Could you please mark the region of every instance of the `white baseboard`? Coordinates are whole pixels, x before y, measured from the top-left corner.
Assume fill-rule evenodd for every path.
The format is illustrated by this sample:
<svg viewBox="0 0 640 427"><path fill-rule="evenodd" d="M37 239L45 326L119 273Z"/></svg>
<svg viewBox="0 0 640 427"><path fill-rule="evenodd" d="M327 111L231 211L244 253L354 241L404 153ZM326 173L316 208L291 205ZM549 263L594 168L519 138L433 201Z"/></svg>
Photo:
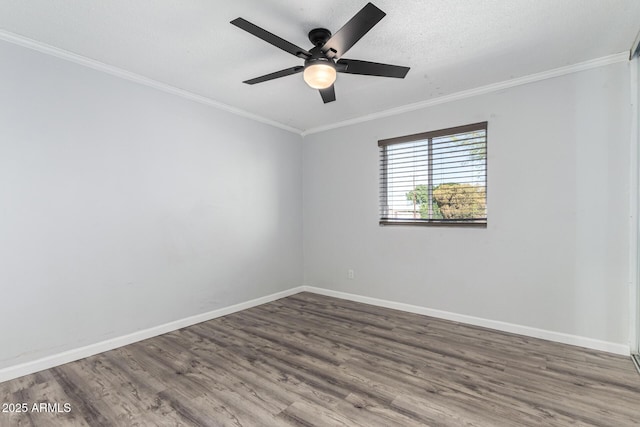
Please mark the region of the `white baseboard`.
<svg viewBox="0 0 640 427"><path fill-rule="evenodd" d="M298 287L230 306L171 322L147 329L75 349L52 355L6 368L0 369L0 382L2 382L71 362L117 348L199 323L247 309L301 292L304 287Z"/></svg>
<svg viewBox="0 0 640 427"><path fill-rule="evenodd" d="M196 324L240 311L305 291L352 301L414 313L522 335L537 338L603 351L626 356L630 356L630 347L626 345L608 342L585 337L567 334L465 315L402 303L309 286L301 286L241 303L164 324L130 334L52 355L6 368L0 369L0 382L6 381L84 358Z"/></svg>
<svg viewBox="0 0 640 427"><path fill-rule="evenodd" d="M498 321L485 319L461 314L396 302L320 288L309 286L304 286L300 289L305 291L352 301L424 315L492 329L572 345L626 356L630 356L630 347L627 345L609 342L586 337L579 336Z"/></svg>

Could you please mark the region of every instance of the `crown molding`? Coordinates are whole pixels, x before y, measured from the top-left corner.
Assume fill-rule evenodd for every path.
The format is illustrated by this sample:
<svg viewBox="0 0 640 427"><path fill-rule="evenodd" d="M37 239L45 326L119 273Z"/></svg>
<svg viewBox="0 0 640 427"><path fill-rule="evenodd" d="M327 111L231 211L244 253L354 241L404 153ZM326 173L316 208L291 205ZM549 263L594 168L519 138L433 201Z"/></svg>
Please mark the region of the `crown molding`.
<svg viewBox="0 0 640 427"><path fill-rule="evenodd" d="M431 99L346 120L304 130L298 129L264 117L167 84L151 79L147 77L76 54L23 36L0 29L0 39L8 42L100 71L174 95L278 128L303 136L309 135L356 124L393 116L433 106L502 90L564 75L617 63L630 61L628 51L518 78L504 81Z"/></svg>
<svg viewBox="0 0 640 427"><path fill-rule="evenodd" d="M130 81L137 83L174 95L209 106L240 116L272 126L300 135L302 131L296 128L281 123L246 111L182 89L154 80L150 78L73 53L23 36L0 29L0 39L7 42L46 54L84 66Z"/></svg>
<svg viewBox="0 0 640 427"><path fill-rule="evenodd" d="M362 116L347 120L323 126L308 129L302 132L302 137L312 134L356 124L370 121L392 116L450 102L485 94L565 75L621 62L628 62L629 58L628 52L620 53L587 61L572 65L504 81L427 100Z"/></svg>

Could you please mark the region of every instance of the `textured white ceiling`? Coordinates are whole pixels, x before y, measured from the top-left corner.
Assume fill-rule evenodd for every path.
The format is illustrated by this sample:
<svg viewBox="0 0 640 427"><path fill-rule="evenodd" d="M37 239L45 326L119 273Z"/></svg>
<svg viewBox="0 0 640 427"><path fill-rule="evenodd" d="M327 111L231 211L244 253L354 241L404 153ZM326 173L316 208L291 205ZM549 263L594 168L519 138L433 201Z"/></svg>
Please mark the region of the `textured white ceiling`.
<svg viewBox="0 0 640 427"><path fill-rule="evenodd" d="M302 65L302 61L229 24L233 18L242 17L304 48L311 48L306 35L311 28L326 27L334 33L365 5L366 1L313 0L309 1L264 0L103 0L0 0L0 29L138 74L300 130L307 130L499 82L628 51L640 29L640 0L373 0L374 4L388 14L343 57L408 66L412 68L405 80L340 74L336 83L337 102L323 104L318 92L307 87L299 74L252 86L242 84L243 80L297 65Z"/></svg>

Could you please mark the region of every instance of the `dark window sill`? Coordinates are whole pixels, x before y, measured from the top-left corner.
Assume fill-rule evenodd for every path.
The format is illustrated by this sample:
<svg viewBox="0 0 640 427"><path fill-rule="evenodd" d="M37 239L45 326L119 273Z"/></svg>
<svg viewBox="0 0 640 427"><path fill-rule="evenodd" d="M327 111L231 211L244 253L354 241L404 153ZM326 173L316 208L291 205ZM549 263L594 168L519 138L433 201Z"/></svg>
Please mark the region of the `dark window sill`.
<svg viewBox="0 0 640 427"><path fill-rule="evenodd" d="M478 220L479 221L414 221L392 220L380 220L379 223L380 226L394 226L398 225L407 226L425 226L448 227L460 227L483 228L487 228L487 222Z"/></svg>

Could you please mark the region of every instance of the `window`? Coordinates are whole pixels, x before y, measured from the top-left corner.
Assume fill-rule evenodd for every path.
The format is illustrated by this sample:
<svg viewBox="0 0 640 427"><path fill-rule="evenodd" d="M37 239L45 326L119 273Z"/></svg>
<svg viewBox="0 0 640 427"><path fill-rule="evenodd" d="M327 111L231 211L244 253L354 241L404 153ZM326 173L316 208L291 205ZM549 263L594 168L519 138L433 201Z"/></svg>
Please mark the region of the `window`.
<svg viewBox="0 0 640 427"><path fill-rule="evenodd" d="M431 224L452 225L477 225L486 226L487 220L486 198L487 190L487 121L469 125L378 141L380 153L380 224L427 225Z"/></svg>

